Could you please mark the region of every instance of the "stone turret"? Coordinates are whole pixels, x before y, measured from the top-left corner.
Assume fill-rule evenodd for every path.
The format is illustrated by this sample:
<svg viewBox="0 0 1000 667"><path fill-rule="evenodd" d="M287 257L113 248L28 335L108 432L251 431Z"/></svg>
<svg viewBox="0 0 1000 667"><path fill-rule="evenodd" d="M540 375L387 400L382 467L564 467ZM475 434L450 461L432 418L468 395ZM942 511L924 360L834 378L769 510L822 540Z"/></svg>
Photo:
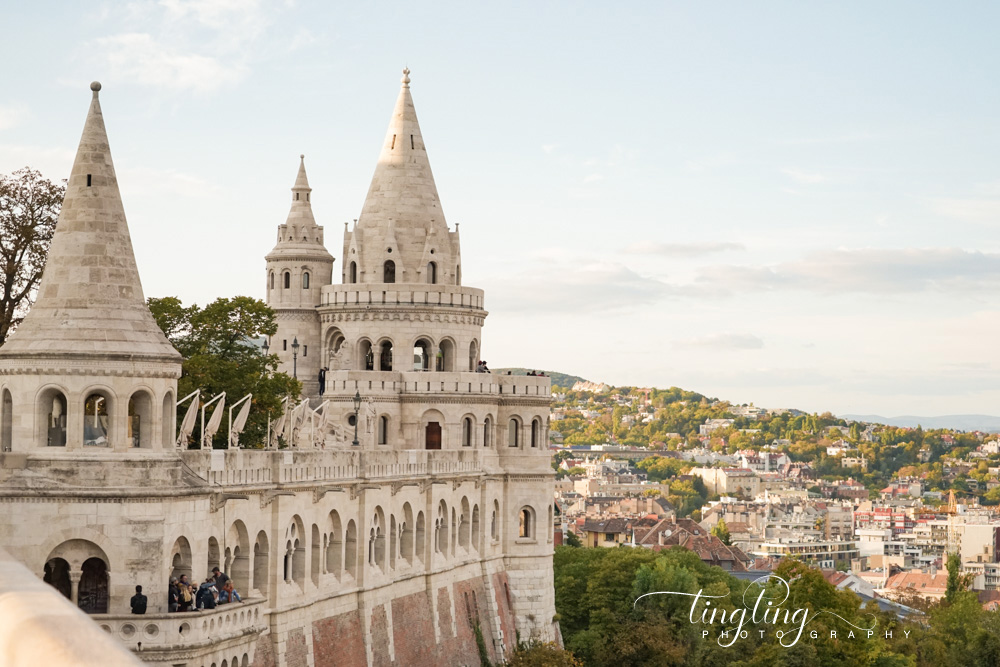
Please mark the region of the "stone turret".
<svg viewBox="0 0 1000 667"><path fill-rule="evenodd" d="M331 283L334 259L325 248L323 227L316 223L311 206L311 192L304 163L304 155L300 155L299 169L293 186L291 207L285 223L278 226L277 244L266 257L267 269L267 304L277 312L278 331L270 342L270 352L279 355L281 371L295 375L304 383L304 396L318 396L319 387L317 378L321 360L319 331L320 325L316 307L320 304L322 287ZM299 346L296 356L292 346L297 342Z"/></svg>
<svg viewBox="0 0 1000 667"><path fill-rule="evenodd" d="M48 457L68 454L77 459L105 457L113 453L146 456L167 449L173 455L176 383L181 371L181 357L162 334L145 303L113 163L99 99L100 83L94 82L92 100L34 306L0 352L0 392L4 413L3 450ZM78 483L114 483L95 470L96 478ZM75 474L84 476L84 465Z"/></svg>
<svg viewBox="0 0 1000 667"><path fill-rule="evenodd" d="M343 283L401 283L460 284L460 254L458 232L449 230L442 209L410 92L409 70L404 68L401 87L361 215L353 231L345 229Z"/></svg>

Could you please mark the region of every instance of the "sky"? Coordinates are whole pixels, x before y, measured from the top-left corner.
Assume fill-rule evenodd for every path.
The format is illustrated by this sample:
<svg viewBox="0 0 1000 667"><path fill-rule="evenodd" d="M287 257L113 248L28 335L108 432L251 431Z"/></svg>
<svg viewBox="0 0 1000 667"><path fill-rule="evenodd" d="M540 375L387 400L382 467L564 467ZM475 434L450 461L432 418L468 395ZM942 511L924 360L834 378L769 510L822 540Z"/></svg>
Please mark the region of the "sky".
<svg viewBox="0 0 1000 667"><path fill-rule="evenodd" d="M481 354L492 365L549 369L617 385L678 386L735 402L822 412L932 415L1000 412L1000 109L999 4L990 2L428 3L231 0L150 0L74 3L41 0L6 9L0 58L6 65L0 95L0 174L29 165L54 181L68 176L95 80L102 82L101 100L145 294L199 303L242 294L264 298L265 256L287 214L300 152L306 155L314 211L340 272L342 225L359 215L405 67L447 222L462 225L463 284L485 289L488 311Z"/></svg>

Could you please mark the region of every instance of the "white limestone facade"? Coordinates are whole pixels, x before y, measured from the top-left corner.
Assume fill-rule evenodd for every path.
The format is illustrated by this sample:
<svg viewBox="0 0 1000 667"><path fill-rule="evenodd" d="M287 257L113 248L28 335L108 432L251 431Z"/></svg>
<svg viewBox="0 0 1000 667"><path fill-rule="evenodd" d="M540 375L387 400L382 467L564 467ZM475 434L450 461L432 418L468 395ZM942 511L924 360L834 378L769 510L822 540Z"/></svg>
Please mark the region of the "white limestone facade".
<svg viewBox="0 0 1000 667"><path fill-rule="evenodd" d="M0 546L60 591L148 664L202 666L477 664L480 650L495 662L511 652L518 638L557 639L552 579L553 479L548 448L549 379L476 373L486 312L483 291L462 286L458 232L446 224L420 134L406 73L365 206L353 230L345 230L341 283L333 285L333 261L314 218L303 159L293 188L291 210L266 261L267 301L278 313L279 330L269 348L292 371L291 342L300 344L294 368L314 406L326 405L332 436L314 447L295 440L288 449L179 450L174 443L176 390L182 361L160 332L144 303L95 83L93 98L36 305L0 352L0 502ZM203 580L216 564L229 574L246 601L210 611L167 613L167 586L171 575ZM146 616L130 616L128 602L138 583L150 599ZM316 376L329 366L323 395Z"/></svg>

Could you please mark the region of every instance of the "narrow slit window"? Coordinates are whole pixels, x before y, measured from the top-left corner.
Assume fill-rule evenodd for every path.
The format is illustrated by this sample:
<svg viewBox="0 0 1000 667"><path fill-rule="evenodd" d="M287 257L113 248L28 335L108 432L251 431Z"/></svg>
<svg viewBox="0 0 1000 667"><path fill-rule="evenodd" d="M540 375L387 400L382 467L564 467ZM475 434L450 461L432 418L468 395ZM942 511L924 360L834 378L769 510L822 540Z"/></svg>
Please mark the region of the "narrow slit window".
<svg viewBox="0 0 1000 667"><path fill-rule="evenodd" d="M296 193L295 195L295 199L298 201L300 197L300 193Z"/></svg>
<svg viewBox="0 0 1000 667"><path fill-rule="evenodd" d="M411 149L413 149L415 148L414 143L414 137L411 133L410 140L411 138Z"/></svg>
<svg viewBox="0 0 1000 667"><path fill-rule="evenodd" d="M283 340L283 351L287 351L287 339Z"/></svg>
<svg viewBox="0 0 1000 667"><path fill-rule="evenodd" d="M391 148L392 149L394 149L395 139L396 141L396 135L394 134L392 139Z"/></svg>
<svg viewBox="0 0 1000 667"><path fill-rule="evenodd" d="M91 187L92 185L92 176L93 175L89 174L87 176L87 187Z"/></svg>
<svg viewBox="0 0 1000 667"><path fill-rule="evenodd" d="M303 345L303 356L306 357L307 355L308 350L308 346L307 345Z"/></svg>

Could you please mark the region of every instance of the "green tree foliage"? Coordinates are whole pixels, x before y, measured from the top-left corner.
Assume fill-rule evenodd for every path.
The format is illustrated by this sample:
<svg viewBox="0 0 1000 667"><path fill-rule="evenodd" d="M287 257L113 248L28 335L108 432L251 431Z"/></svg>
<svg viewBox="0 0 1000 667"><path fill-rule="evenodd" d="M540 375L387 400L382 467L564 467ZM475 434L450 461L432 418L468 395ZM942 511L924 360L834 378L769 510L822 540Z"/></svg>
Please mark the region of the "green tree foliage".
<svg viewBox="0 0 1000 667"><path fill-rule="evenodd" d="M252 405L246 426L240 437L242 447L262 447L266 442L266 427L269 414L274 420L282 413L281 401L287 396L297 398L301 390L301 383L285 374L277 372L278 359L276 355L263 355L258 341L277 332L275 313L260 300L241 296L230 299L220 298L201 309L196 305L185 307L177 297L149 298L148 304L158 324L184 359L181 377L178 381L179 398L199 388L205 401L223 391L227 392L227 402L231 404L249 393L253 394ZM216 435L213 443L214 447L224 447L228 434L224 425Z"/></svg>
<svg viewBox="0 0 1000 667"><path fill-rule="evenodd" d="M714 527L713 526L710 532L726 545L731 545L731 540L729 531L724 519L720 518Z"/></svg>
<svg viewBox="0 0 1000 667"><path fill-rule="evenodd" d="M507 667L582 667L583 663L572 655L570 651L560 648L556 644L548 642L534 642L519 644L515 650L513 657L506 663Z"/></svg>
<svg viewBox="0 0 1000 667"><path fill-rule="evenodd" d="M42 176L39 172L26 167L5 175L0 175L0 346L16 327L29 309L40 280L65 193L66 185L53 183Z"/></svg>

